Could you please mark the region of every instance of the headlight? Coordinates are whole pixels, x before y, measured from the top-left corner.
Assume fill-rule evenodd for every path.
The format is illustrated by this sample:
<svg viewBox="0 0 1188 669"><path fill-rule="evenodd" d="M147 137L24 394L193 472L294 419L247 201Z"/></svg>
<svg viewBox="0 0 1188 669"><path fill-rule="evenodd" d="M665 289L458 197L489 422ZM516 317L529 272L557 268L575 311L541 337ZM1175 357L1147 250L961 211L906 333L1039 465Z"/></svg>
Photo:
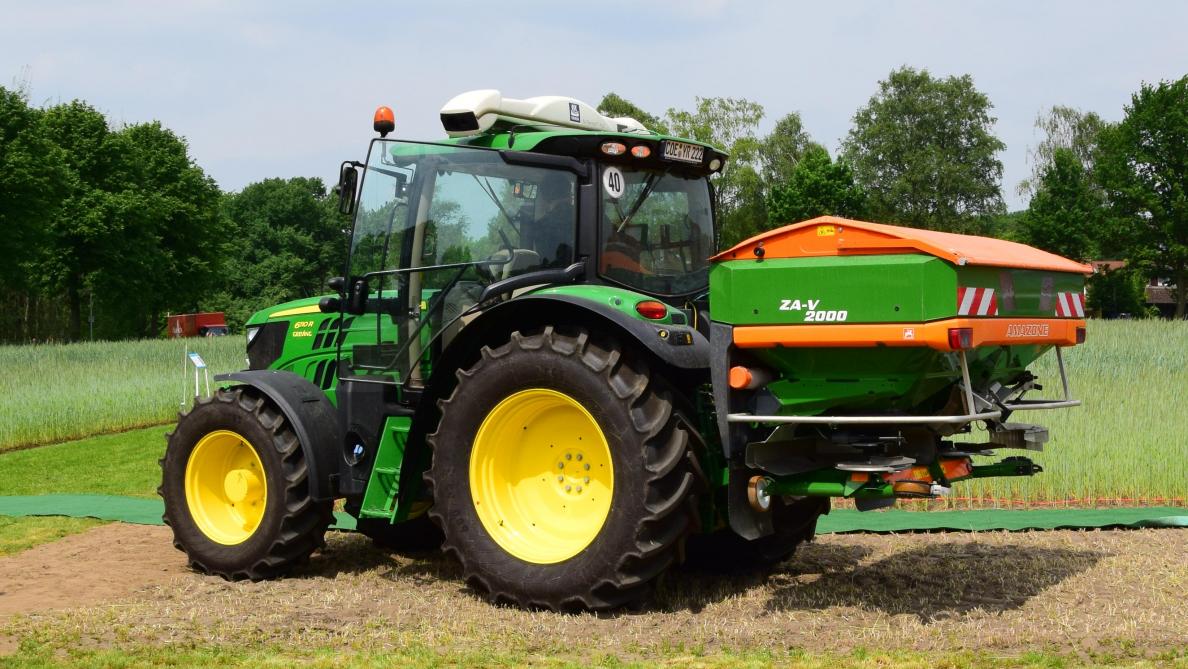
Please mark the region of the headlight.
<svg viewBox="0 0 1188 669"><path fill-rule="evenodd" d="M247 343L249 346L261 328L259 327L250 327L246 329L246 335Z"/></svg>

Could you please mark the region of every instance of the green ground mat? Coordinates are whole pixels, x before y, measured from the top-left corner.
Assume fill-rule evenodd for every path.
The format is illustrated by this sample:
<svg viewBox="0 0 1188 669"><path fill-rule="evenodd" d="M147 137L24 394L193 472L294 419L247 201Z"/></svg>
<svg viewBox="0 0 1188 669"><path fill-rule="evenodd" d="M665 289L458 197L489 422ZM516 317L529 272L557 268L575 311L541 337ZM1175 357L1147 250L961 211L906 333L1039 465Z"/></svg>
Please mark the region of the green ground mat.
<svg viewBox="0 0 1188 669"><path fill-rule="evenodd" d="M872 532L965 531L1100 528L1188 527L1188 508L1150 507L1146 508L938 511L911 511L893 510L864 513L848 509L835 510L818 521L818 533ZM0 516L59 516L86 517L140 524L161 525L162 500L116 496L51 494L32 496L0 496ZM333 529L352 530L356 527L354 518L337 511Z"/></svg>
<svg viewBox="0 0 1188 669"><path fill-rule="evenodd" d="M162 525L163 501L158 499L103 495L48 494L31 496L0 496L0 515L11 516L59 516L82 517L149 525ZM355 526L355 518L337 511L332 529L353 530Z"/></svg>

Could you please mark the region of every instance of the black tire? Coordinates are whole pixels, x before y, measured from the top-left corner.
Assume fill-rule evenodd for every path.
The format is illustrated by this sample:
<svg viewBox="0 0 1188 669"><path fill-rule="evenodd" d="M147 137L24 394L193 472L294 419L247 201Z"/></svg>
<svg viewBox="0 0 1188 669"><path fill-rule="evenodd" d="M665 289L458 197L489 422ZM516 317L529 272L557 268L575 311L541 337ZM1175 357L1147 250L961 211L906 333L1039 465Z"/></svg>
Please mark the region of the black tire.
<svg viewBox="0 0 1188 669"><path fill-rule="evenodd" d="M395 524L383 519L367 518L358 518L356 527L357 531L370 538L377 547L397 552L418 552L435 551L441 548L444 537L439 527L425 514L416 518Z"/></svg>
<svg viewBox="0 0 1188 669"><path fill-rule="evenodd" d="M684 540L696 523L697 462L689 444L693 428L674 406L671 394L659 379L650 378L645 362L611 341L596 341L584 330L566 336L549 327L537 334L513 333L509 342L496 348L483 347L480 361L457 373L459 384L447 400L440 403L442 416L438 431L429 437L433 460L425 478L435 500L429 514L445 534L444 550L459 559L467 583L478 593L497 603L562 611L607 610L641 602L650 594L659 575L683 559ZM572 396L595 419L607 440L613 469L613 490L608 515L590 544L572 557L549 565L521 560L496 543L480 521L469 487L469 460L477 430L493 407L515 392L538 387Z"/></svg>
<svg viewBox="0 0 1188 669"><path fill-rule="evenodd" d="M283 414L269 401L243 385L220 390L211 398L200 398L189 412L181 414L176 429L169 434L165 456L160 461L163 479L158 491L165 503L164 522L173 529L175 547L185 552L193 569L232 580L260 580L275 577L307 559L313 551L324 545L324 534L332 519L332 501L317 502L309 497L308 470L302 449L294 432ZM186 491L186 470L192 451L204 436L222 429L242 435L260 458L268 491L259 524L245 541L230 545L215 542L199 528L188 505Z"/></svg>
<svg viewBox="0 0 1188 669"><path fill-rule="evenodd" d="M717 572L726 572L770 568L791 557L800 545L814 539L818 518L829 510L829 499L820 497L805 497L786 504L782 498L774 497L772 503L774 533L754 540L744 539L728 527L708 534L690 537L688 551L689 566Z"/></svg>

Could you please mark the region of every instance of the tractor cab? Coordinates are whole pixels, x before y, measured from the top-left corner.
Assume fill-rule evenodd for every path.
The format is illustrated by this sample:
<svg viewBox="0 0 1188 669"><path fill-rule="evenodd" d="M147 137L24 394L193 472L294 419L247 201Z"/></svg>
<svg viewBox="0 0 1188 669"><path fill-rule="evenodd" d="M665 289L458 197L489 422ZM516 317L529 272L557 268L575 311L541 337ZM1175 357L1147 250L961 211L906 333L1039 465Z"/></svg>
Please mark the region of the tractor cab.
<svg viewBox="0 0 1188 669"><path fill-rule="evenodd" d="M493 91L476 91L455 97L442 108L441 118L449 139L438 143L386 139L392 120L387 107L378 112L376 126L383 136L372 141L366 163L345 163L340 186L343 210L355 213L348 277L341 282L342 299L325 301L324 310L377 315L374 335L342 352L345 377L393 383L405 390L422 387L436 360L465 326L486 309L534 290L580 282L618 288L634 304L636 294L678 307L707 292L709 261L715 243L709 175L721 170L726 155L708 146L656 134L630 118L606 118L584 102L558 96L511 100Z"/></svg>

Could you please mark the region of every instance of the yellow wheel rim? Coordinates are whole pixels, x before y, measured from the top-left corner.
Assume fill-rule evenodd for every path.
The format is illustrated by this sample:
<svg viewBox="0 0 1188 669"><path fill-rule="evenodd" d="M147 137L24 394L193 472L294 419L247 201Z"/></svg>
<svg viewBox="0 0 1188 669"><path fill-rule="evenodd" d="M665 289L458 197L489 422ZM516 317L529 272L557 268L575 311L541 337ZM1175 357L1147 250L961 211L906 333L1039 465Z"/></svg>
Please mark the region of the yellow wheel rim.
<svg viewBox="0 0 1188 669"><path fill-rule="evenodd" d="M235 432L219 430L207 434L200 439L191 453L187 463L185 475L185 495L190 514L201 531L215 543L233 545L246 541L260 525L267 499L267 487L263 465L258 453L250 442Z"/></svg>
<svg viewBox="0 0 1188 669"><path fill-rule="evenodd" d="M489 535L509 553L522 560L539 564L559 563L578 554L596 538L608 517L613 490L613 472L610 449L603 433L592 415L577 401L565 394L546 389L531 389L515 393L502 401L486 416L477 433L471 453L469 470L470 490L476 513Z"/></svg>

